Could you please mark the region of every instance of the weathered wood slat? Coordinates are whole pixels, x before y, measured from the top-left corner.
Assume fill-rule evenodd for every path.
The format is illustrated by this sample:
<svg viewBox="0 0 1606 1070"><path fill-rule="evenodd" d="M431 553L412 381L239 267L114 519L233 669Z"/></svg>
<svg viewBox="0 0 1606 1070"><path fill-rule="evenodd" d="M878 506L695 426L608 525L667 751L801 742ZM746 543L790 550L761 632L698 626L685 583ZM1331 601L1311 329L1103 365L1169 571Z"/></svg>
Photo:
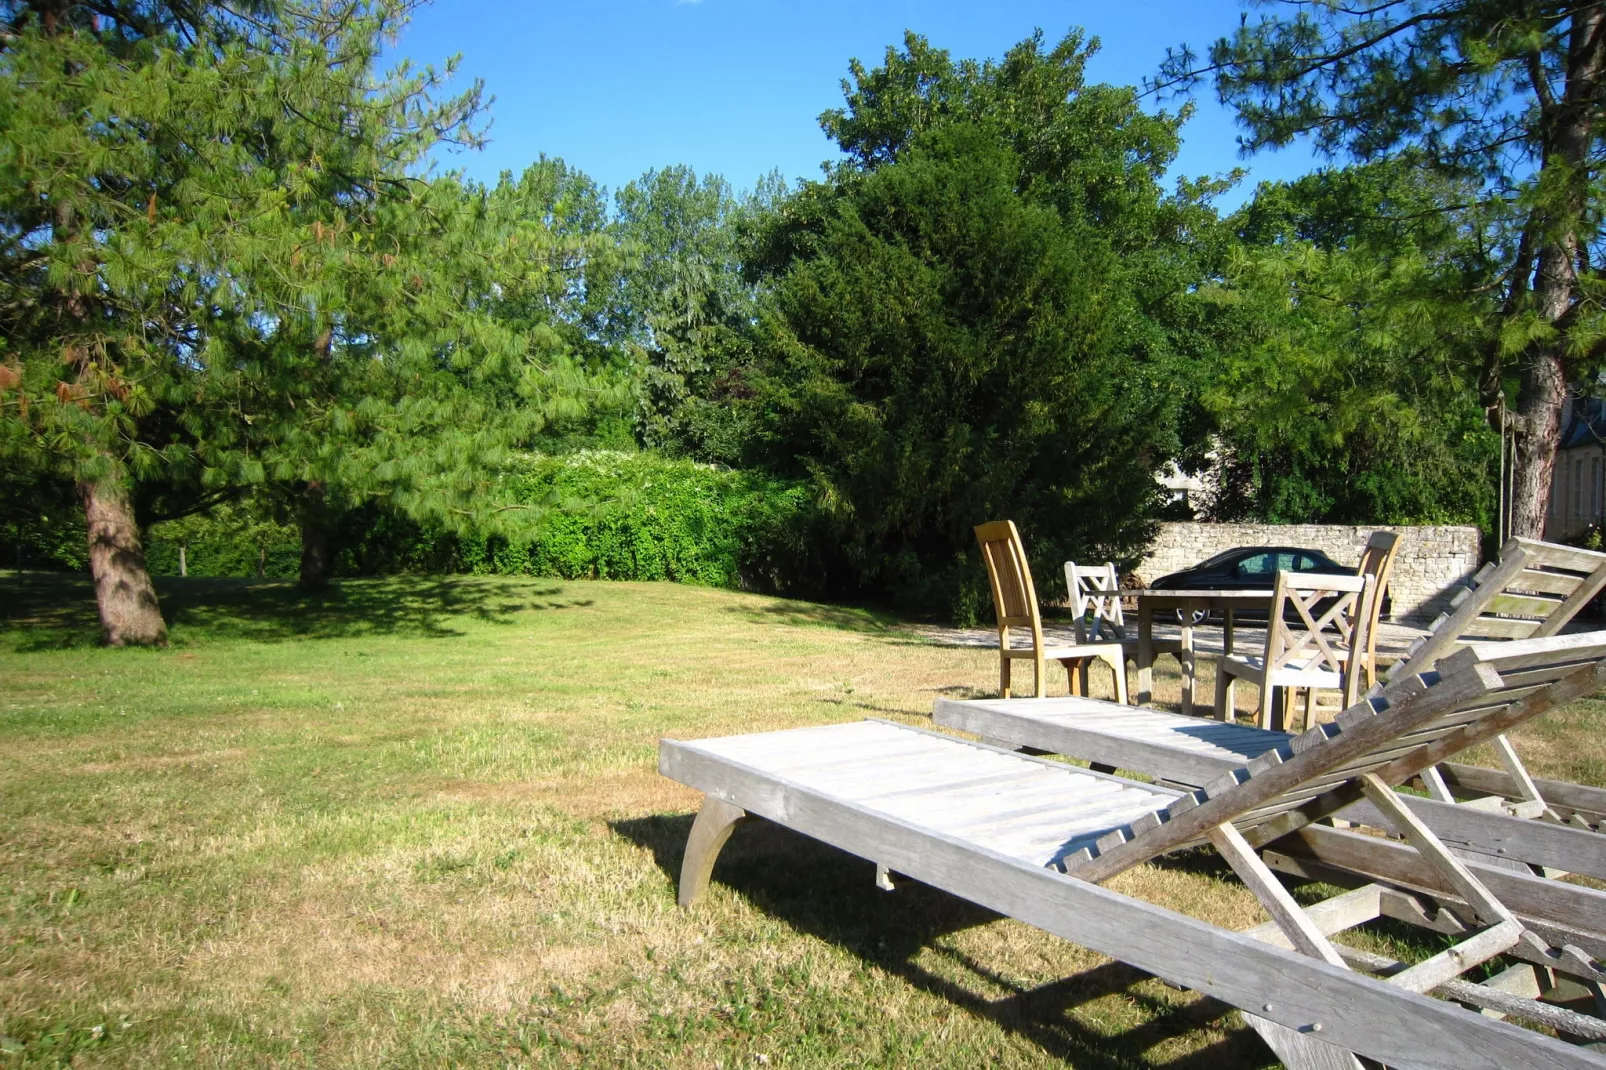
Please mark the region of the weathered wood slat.
<svg viewBox="0 0 1606 1070"><path fill-rule="evenodd" d="M1356 704L1331 723L1296 738L1289 747L1299 751L1284 761L1278 749L1261 755L1244 768L1194 793L1190 802L1181 800L1167 809L1165 825L1142 841L1117 844L1106 850L1101 842L1099 855L1077 866L1075 874L1096 882L1173 848L1171 843L1196 839L1207 830L1292 791L1325 770L1382 745L1399 732L1499 686L1498 676L1484 666L1476 665L1423 690L1408 686L1393 693L1407 696L1394 703L1384 698ZM1384 708L1389 717L1376 716Z"/></svg>
<svg viewBox="0 0 1606 1070"><path fill-rule="evenodd" d="M1606 836L1548 822L1490 813L1465 806L1401 794L1400 798L1449 846L1606 879ZM1386 827L1381 816L1369 802L1362 801L1338 812L1338 817L1376 827Z"/></svg>
<svg viewBox="0 0 1606 1070"><path fill-rule="evenodd" d="M1484 616L1469 622L1461 633L1462 639L1496 639L1503 638L1516 640L1530 638L1538 628L1538 622L1534 620L1514 618L1488 617Z"/></svg>
<svg viewBox="0 0 1606 1070"><path fill-rule="evenodd" d="M1543 637L1499 643L1470 644L1473 654L1493 667L1503 675L1510 670L1559 662L1590 661L1606 656L1606 644L1603 640L1601 630L1568 635Z"/></svg>
<svg viewBox="0 0 1606 1070"><path fill-rule="evenodd" d="M1323 1040L1389 1064L1489 1070L1541 1062L1566 1070L1601 1070L1606 1058L1512 1025L1254 940L987 849L788 784L763 771L698 751L695 744L666 742L660 752L660 770L674 779L856 855L877 860L892 869L1172 981L1253 1011L1283 1026L1310 1034L1318 1021ZM1276 993L1272 1009L1264 1009L1266 992Z"/></svg>
<svg viewBox="0 0 1606 1070"><path fill-rule="evenodd" d="M1509 585L1508 589L1535 593L1560 595L1564 598L1577 589L1581 579L1575 574L1548 572L1525 568Z"/></svg>
<svg viewBox="0 0 1606 1070"><path fill-rule="evenodd" d="M1265 850L1296 856L1305 856L1355 874L1439 896L1455 896L1455 889L1408 844L1319 825L1308 825L1268 846ZM1581 930L1584 935L1573 935L1592 954L1599 955L1606 946L1606 892L1466 860L1465 866L1508 908L1518 916Z"/></svg>
<svg viewBox="0 0 1606 1070"><path fill-rule="evenodd" d="M1534 782L1547 802L1570 810L1581 811L1606 819L1606 789L1534 777ZM1508 772L1453 763L1444 763L1439 770L1451 787L1460 787L1470 792L1514 796L1516 784Z"/></svg>
<svg viewBox="0 0 1606 1070"><path fill-rule="evenodd" d="M1562 599L1525 594L1502 593L1496 595L1489 602L1484 612L1504 616L1542 618L1547 617L1560 606Z"/></svg>
<svg viewBox="0 0 1606 1070"><path fill-rule="evenodd" d="M1586 574L1592 573L1606 562L1606 555L1596 552L1549 542L1519 538L1517 542L1528 556L1530 567L1536 566Z"/></svg>

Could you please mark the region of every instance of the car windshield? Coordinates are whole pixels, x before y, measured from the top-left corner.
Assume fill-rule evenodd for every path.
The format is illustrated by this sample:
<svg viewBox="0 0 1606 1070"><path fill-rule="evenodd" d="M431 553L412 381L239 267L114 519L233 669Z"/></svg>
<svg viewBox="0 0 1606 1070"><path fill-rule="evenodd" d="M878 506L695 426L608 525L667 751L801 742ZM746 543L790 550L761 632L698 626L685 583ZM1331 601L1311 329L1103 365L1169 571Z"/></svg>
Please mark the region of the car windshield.
<svg viewBox="0 0 1606 1070"><path fill-rule="evenodd" d="M1217 554L1201 562L1192 568L1204 568L1213 566L1224 563L1236 556L1244 552L1242 548L1235 548Z"/></svg>

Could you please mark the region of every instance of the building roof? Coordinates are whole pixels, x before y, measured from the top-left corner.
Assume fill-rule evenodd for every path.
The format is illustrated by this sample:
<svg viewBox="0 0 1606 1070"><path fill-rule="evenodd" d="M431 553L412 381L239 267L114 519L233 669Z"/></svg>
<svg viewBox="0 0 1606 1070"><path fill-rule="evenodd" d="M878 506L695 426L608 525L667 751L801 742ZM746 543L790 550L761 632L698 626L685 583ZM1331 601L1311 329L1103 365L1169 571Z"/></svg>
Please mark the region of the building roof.
<svg viewBox="0 0 1606 1070"><path fill-rule="evenodd" d="M1589 445L1606 444L1606 399L1590 397L1573 399L1570 419L1564 428L1559 445L1563 449Z"/></svg>

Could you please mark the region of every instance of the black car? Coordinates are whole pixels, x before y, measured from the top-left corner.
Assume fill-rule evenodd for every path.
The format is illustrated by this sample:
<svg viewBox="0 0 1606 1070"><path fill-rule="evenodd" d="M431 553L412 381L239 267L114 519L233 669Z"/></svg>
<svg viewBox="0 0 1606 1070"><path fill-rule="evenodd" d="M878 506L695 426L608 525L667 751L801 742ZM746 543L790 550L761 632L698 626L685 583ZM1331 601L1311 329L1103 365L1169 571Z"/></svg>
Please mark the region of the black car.
<svg viewBox="0 0 1606 1070"><path fill-rule="evenodd" d="M1277 572L1284 570L1307 573L1355 575L1354 567L1341 565L1320 551L1305 548L1257 546L1236 548L1222 552L1191 568L1164 576L1148 585L1151 589L1196 590L1270 589L1274 584ZM1385 619L1391 611L1391 600L1386 590L1380 612ZM1207 615L1202 611L1195 611L1194 623L1202 623Z"/></svg>

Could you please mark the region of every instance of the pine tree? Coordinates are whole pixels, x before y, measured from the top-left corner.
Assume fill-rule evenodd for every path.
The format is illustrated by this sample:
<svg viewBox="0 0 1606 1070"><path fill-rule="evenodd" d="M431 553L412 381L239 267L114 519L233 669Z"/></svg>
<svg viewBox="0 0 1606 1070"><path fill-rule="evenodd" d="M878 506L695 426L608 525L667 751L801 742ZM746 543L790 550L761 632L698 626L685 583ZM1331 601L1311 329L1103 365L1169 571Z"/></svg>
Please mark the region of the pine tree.
<svg viewBox="0 0 1606 1070"><path fill-rule="evenodd" d="M460 519L473 514L509 445L580 394L557 340L507 328L489 313L497 295L548 272L553 240L539 225L500 218L484 192L426 174L427 155L442 142L477 143L480 88L436 100L451 68L376 72L381 44L407 19L412 0L303 0L194 6L133 1L88 5L38 0L0 5L9 33L0 56L0 330L8 340L0 371L0 452L12 463L73 481L83 503L104 638L110 644L161 644L166 631L142 555L132 491L143 480L202 496L259 484L298 489L307 519L334 496L385 494L414 514Z"/></svg>
<svg viewBox="0 0 1606 1070"><path fill-rule="evenodd" d="M1268 15L1215 42L1204 65L1185 47L1168 57L1156 89L1182 87L1212 75L1221 100L1237 108L1247 151L1283 146L1304 135L1328 157L1347 154L1363 162L1394 158L1477 184L1480 206L1496 218L1478 238L1498 249L1507 269L1498 284L1501 323L1486 356L1479 386L1492 423L1515 432L1513 534L1542 536L1565 393L1606 357L1606 321L1597 259L1589 250L1602 236L1599 180L1606 115L1606 4L1568 0L1385 0L1358 6L1289 0L1284 15ZM1505 414L1506 386L1515 386L1515 413ZM1448 213L1465 210L1462 203L1440 205Z"/></svg>

